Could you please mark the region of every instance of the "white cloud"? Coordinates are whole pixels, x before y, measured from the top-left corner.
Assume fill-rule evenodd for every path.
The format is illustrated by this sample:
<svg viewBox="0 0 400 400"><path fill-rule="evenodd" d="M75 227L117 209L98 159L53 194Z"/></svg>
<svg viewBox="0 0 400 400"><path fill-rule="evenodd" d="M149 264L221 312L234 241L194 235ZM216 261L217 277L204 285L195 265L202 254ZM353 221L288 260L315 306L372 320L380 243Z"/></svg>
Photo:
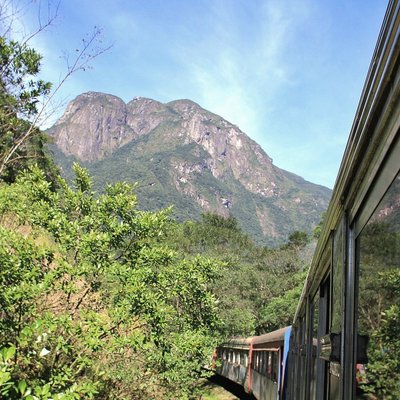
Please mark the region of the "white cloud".
<svg viewBox="0 0 400 400"><path fill-rule="evenodd" d="M292 67L286 65L284 56L288 43L295 39L296 28L308 17L306 1L301 8L289 1L265 1L260 7L259 12L261 17L257 20L263 22L258 26L252 26L252 37L240 38L247 34L240 31L241 26L230 9L231 2L214 3L210 11L207 26L209 30L207 37L192 47L187 42L185 47L181 44L175 49L182 63L186 65L186 71L192 82L202 105L236 124L243 130L254 137L261 137L268 112L274 107L275 95L283 87L291 84Z"/></svg>

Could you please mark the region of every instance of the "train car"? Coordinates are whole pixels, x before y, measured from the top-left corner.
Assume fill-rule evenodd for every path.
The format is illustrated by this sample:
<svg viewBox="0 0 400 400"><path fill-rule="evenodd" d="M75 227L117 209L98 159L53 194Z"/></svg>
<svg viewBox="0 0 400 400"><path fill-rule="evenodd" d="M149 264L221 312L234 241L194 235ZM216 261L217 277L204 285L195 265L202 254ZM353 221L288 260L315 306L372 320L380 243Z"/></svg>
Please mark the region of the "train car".
<svg viewBox="0 0 400 400"><path fill-rule="evenodd" d="M289 351L291 327L286 327L264 335L247 338L237 338L229 340L217 348L216 353L216 372L230 380L239 384L249 393L252 393L257 400L282 400L286 398L286 370L288 353Z"/></svg>
<svg viewBox="0 0 400 400"><path fill-rule="evenodd" d="M289 399L304 400L339 400L400 398L400 339L399 335L400 297L400 44L400 24L399 1L389 3L347 144L321 234L293 323Z"/></svg>
<svg viewBox="0 0 400 400"><path fill-rule="evenodd" d="M400 171L400 0L394 0L389 3L352 127L321 233L293 322L292 329L287 328L257 337L246 339L247 371L243 368L239 379L233 375L231 366L222 371L227 377L243 385L260 400L282 399L315 400L400 399Z"/></svg>
<svg viewBox="0 0 400 400"><path fill-rule="evenodd" d="M290 339L291 327L286 327L276 331L256 337L255 336L251 342L248 387L248 391L254 395L258 400L282 400L286 398L286 372L287 360L290 343Z"/></svg>
<svg viewBox="0 0 400 400"><path fill-rule="evenodd" d="M248 387L250 356L251 343L253 338L234 338L224 343L216 349L216 358L215 369L218 374L246 388Z"/></svg>

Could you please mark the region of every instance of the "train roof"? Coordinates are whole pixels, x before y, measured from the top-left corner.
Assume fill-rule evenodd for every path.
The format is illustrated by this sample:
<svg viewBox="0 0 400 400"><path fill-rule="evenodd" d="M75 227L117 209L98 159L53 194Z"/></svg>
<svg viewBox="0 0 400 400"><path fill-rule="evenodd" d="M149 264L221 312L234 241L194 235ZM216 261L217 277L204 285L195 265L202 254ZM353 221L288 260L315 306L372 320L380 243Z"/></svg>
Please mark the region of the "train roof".
<svg viewBox="0 0 400 400"><path fill-rule="evenodd" d="M292 326L288 326L269 333L254 337L252 341L252 345L257 345L261 344L268 343L283 341L285 336L285 334L291 327Z"/></svg>
<svg viewBox="0 0 400 400"><path fill-rule="evenodd" d="M222 344L221 347L236 348L242 349L246 349L250 348L251 343L253 339L253 337L244 338L242 337L237 337L239 338L234 338L230 339Z"/></svg>

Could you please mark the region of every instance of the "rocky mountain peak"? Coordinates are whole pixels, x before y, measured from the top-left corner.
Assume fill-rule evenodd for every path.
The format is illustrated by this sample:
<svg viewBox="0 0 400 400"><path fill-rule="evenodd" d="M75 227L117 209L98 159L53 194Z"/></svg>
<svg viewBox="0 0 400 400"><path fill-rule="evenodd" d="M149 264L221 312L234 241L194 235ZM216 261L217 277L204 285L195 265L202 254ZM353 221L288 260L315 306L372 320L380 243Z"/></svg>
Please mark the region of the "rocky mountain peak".
<svg viewBox="0 0 400 400"><path fill-rule="evenodd" d="M328 203L329 191L308 183L301 178L273 166L272 160L263 149L236 126L221 117L206 110L191 100L176 100L165 104L145 97L135 97L128 103L113 95L89 92L79 96L69 104L63 116L49 131L62 154L75 157L89 166L108 165L108 171L118 164L120 169L116 174L117 178L133 181L143 181L150 171L159 171L146 183L152 188L158 181L161 186L169 187L173 194L170 200L165 195L165 201L159 205L165 206L171 203L194 204L201 210L218 212L225 215L232 213L242 215L245 209L253 209L246 217L249 221L256 218L260 234L271 237L281 237L286 228L281 228L273 216L280 214L289 221L302 220L295 215L308 213L306 224L302 222L296 229L308 229L319 221L320 213ZM136 175L143 165L147 166L140 176ZM183 200L176 200L179 193ZM249 204L243 204L244 197Z"/></svg>
<svg viewBox="0 0 400 400"><path fill-rule="evenodd" d="M180 114L186 114L196 112L208 112L202 108L198 104L191 100L187 99L178 99L180 100L175 100L165 104L169 107Z"/></svg>
<svg viewBox="0 0 400 400"><path fill-rule="evenodd" d="M86 161L92 161L100 159L110 154L117 148L125 144L132 139L132 131L127 124L127 109L125 104L122 99L112 95L93 92L89 92L80 95L69 103L64 114L54 126L49 131L50 134L57 132L55 136L57 145L62 149L65 154L76 156L79 160Z"/></svg>

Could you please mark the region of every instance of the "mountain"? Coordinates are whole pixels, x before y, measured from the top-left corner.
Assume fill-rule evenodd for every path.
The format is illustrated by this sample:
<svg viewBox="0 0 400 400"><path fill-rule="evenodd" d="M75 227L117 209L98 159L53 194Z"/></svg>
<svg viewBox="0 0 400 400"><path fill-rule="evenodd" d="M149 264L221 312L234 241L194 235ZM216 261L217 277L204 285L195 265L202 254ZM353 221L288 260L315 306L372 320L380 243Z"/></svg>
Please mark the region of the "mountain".
<svg viewBox="0 0 400 400"><path fill-rule="evenodd" d="M313 184L294 174L276 167L263 149L236 126L189 100L177 100L164 104L148 98L136 97L126 104L118 97L103 93L90 92L79 95L68 105L64 114L48 132L54 139L53 151L56 160L65 176L70 177L70 166L75 160L90 170L99 189L106 183L118 181L138 182L137 192L139 201L139 208L153 210L173 204L175 217L179 220L198 219L203 211L212 211L225 216L234 215L240 226L260 243L271 245L282 243L293 230L311 230L320 220L322 212L327 208L331 191L325 187Z"/></svg>

